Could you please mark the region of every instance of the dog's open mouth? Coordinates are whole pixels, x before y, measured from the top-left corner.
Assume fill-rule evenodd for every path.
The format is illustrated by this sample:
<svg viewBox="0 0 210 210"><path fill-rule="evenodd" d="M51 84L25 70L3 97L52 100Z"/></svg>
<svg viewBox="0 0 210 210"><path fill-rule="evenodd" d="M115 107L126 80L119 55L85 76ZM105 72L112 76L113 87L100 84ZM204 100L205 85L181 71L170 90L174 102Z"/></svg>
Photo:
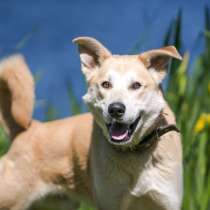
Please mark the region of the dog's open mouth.
<svg viewBox="0 0 210 210"><path fill-rule="evenodd" d="M119 122L116 121L109 124L107 124L107 126L109 133L111 141L118 143L124 142L128 141L135 130L141 117L140 116L131 124L127 124Z"/></svg>

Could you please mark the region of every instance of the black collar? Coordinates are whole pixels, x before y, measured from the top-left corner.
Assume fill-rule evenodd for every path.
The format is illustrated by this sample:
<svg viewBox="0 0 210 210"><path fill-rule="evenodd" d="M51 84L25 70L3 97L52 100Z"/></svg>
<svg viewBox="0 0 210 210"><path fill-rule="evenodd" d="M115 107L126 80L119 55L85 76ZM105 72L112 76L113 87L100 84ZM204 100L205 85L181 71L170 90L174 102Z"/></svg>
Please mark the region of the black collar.
<svg viewBox="0 0 210 210"><path fill-rule="evenodd" d="M135 147L135 149L140 150L142 150L150 147L154 144L159 140L161 136L171 131L173 131L180 132L180 131L175 124L166 124L168 125L161 126L154 129L151 133L144 137L142 141Z"/></svg>
<svg viewBox="0 0 210 210"><path fill-rule="evenodd" d="M140 143L133 147L129 148L130 151L142 151L147 149L158 143L158 142L160 139L160 137L167 133L171 131L175 131L179 133L180 131L175 124L168 124L164 116L161 114L157 119L157 120L155 124L159 124L159 126L156 126L155 129L154 129L140 141ZM122 148L116 147L117 150L124 151L124 148Z"/></svg>

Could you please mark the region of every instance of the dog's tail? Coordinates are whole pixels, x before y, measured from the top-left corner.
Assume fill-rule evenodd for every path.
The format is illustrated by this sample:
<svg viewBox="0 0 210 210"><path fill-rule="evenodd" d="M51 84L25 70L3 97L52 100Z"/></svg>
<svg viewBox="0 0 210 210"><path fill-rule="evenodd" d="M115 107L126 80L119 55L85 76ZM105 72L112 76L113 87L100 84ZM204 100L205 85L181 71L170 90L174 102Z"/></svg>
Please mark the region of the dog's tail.
<svg viewBox="0 0 210 210"><path fill-rule="evenodd" d="M21 55L16 55L9 57L0 62L0 126L4 128L6 132L10 137L12 139L19 133L27 129L29 126L32 119L32 115L34 103L34 82L32 76L24 59Z"/></svg>

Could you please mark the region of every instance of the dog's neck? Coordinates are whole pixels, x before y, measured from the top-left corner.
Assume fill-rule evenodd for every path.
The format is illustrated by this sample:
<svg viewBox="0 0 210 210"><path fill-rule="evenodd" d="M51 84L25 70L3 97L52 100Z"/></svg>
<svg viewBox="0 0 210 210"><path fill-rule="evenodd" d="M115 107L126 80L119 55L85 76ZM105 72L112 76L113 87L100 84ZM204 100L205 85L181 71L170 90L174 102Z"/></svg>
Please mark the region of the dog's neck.
<svg viewBox="0 0 210 210"><path fill-rule="evenodd" d="M141 141L137 144L133 146L129 147L121 146L114 146L113 144L113 147L120 151L128 151L128 150L132 152L132 151L143 150L147 149L151 147L157 143L161 135L165 134L166 132L170 132L171 130L178 131L176 124L175 118L173 113L168 105L169 104L166 104L163 110L154 121L154 122L144 133L141 138ZM100 125L96 126L100 129ZM108 137L104 136L106 140L106 138ZM159 135L157 132L159 132L160 131ZM98 124L97 121L96 124ZM104 133L103 130L102 133ZM154 135L156 134L157 136Z"/></svg>
<svg viewBox="0 0 210 210"><path fill-rule="evenodd" d="M144 136L140 142L140 143L135 146L132 150L136 150L140 151L147 150L147 149L152 147L152 146L156 145L161 138L161 136L171 131L175 131L179 133L180 132L175 123L173 124L168 124L168 123L162 114L161 114L157 120L158 122L156 126L153 126L154 128L148 135Z"/></svg>
<svg viewBox="0 0 210 210"><path fill-rule="evenodd" d="M166 104L162 111L156 118L151 126L146 130L145 131L142 136L141 138L143 139L144 137L148 135L155 129L159 127L171 124L176 124L176 122L175 117L168 104L166 102Z"/></svg>

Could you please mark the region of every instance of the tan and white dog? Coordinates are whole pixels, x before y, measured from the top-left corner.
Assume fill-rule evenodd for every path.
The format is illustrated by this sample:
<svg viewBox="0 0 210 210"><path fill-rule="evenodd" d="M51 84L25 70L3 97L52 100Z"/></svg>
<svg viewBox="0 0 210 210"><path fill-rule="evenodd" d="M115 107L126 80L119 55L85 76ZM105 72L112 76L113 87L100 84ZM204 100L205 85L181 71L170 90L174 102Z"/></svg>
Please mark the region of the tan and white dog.
<svg viewBox="0 0 210 210"><path fill-rule="evenodd" d="M85 200L100 210L180 210L182 198L182 152L180 135L175 128L175 118L164 98L160 85L167 72L171 58L182 59L176 49L172 46L145 52L139 55L114 55L95 39L88 37L80 37L73 40L79 48L82 70L87 80L88 90L84 98L92 113L83 114L65 119L44 123L31 119L34 99L34 89L33 80L23 58L19 56L13 56L3 61L0 65L0 120L5 129L14 141L8 153L0 159L0 210L19 210L27 208L32 202L52 192L68 192L73 198Z"/></svg>

